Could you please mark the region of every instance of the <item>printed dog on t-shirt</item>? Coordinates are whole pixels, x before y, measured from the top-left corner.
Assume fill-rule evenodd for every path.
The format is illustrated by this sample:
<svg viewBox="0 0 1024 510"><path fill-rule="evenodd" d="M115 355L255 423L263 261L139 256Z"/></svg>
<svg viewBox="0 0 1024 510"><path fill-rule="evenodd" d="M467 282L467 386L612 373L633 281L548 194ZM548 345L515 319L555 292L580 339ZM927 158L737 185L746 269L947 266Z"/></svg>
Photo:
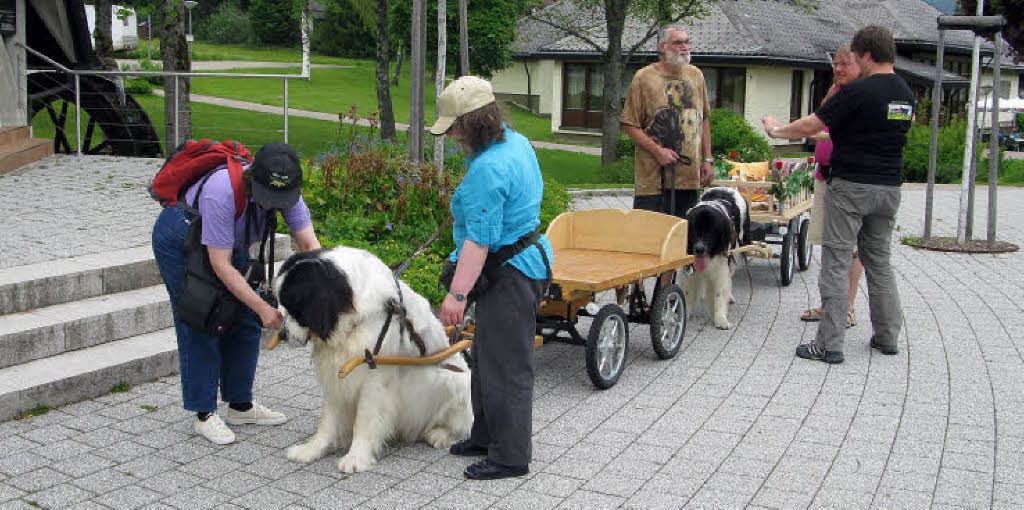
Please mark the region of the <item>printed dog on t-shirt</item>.
<svg viewBox="0 0 1024 510"><path fill-rule="evenodd" d="M656 143L663 147L673 149L680 157L678 162L689 167L693 162L689 155L694 153L695 143L699 144L699 138L694 135L687 137L687 133L699 133L695 131L697 111L693 99L693 93L690 87L684 80L671 80L666 83L667 106L656 110L646 132Z"/></svg>

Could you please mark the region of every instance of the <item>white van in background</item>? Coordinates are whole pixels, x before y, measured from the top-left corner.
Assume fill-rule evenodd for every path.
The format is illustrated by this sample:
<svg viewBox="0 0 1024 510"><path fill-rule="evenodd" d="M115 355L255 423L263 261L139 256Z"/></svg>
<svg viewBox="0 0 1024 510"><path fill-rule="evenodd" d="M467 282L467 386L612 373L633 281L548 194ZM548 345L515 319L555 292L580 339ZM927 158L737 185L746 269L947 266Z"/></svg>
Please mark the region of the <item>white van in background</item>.
<svg viewBox="0 0 1024 510"><path fill-rule="evenodd" d="M137 19L134 10L126 8L116 5L112 5L112 12L111 17L112 21L111 32L113 47L114 51L135 49L138 45L138 40ZM89 32L91 35L95 33L95 5L85 5ZM123 20L118 17L118 12L123 9L131 12ZM95 46L95 38L90 36L93 46Z"/></svg>

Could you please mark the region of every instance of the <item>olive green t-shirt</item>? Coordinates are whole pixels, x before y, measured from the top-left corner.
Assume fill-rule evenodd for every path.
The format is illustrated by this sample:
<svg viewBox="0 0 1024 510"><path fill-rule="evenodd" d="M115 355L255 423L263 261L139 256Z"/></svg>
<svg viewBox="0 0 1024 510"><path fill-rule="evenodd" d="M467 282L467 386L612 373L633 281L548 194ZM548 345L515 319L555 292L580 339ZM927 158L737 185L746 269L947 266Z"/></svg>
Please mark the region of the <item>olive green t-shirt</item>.
<svg viewBox="0 0 1024 510"><path fill-rule="evenodd" d="M656 63L641 69L635 74L628 91L620 122L644 130L658 144L675 150L681 157L675 165L675 189L698 189L700 185L700 168L702 161L702 127L704 119L709 118L710 112L705 81L702 72L695 66L683 65L676 74L664 74ZM661 192L661 168L653 154L637 146L635 159L636 175L635 191L637 195L655 195ZM671 168L666 168L666 184L671 175Z"/></svg>

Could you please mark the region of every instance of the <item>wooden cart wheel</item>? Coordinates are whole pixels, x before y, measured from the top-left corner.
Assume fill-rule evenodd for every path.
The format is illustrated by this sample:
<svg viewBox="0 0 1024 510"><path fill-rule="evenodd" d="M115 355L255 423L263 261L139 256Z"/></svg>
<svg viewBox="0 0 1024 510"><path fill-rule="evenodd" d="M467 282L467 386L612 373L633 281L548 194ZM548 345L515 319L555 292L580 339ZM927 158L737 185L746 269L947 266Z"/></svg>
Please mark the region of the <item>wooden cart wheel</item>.
<svg viewBox="0 0 1024 510"><path fill-rule="evenodd" d="M796 254L794 253L795 245L793 233L790 231L783 235L782 242L780 260L780 271L781 283L784 287L790 285L796 264Z"/></svg>
<svg viewBox="0 0 1024 510"><path fill-rule="evenodd" d="M804 272L809 267L812 253L812 246L809 242L808 238L808 234L810 219L803 219L800 223L800 228L798 238L798 255L799 269Z"/></svg>
<svg viewBox="0 0 1024 510"><path fill-rule="evenodd" d="M685 332L687 319L687 311L685 297L678 285L672 284L661 289L654 297L650 311L649 322L653 348L660 359L673 359L680 349Z"/></svg>
<svg viewBox="0 0 1024 510"><path fill-rule="evenodd" d="M600 389L608 389L616 383L623 370L628 349L629 332L626 314L617 304L607 304L596 314L590 329L585 347L587 372L593 384Z"/></svg>

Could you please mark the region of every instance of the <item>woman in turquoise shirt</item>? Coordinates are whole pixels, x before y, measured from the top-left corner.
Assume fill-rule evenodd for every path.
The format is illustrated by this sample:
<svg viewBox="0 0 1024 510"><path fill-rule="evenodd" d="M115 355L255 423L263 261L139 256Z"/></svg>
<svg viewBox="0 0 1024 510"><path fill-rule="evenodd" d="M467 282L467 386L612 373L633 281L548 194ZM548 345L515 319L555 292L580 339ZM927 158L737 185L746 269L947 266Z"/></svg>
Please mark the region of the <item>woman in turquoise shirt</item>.
<svg viewBox="0 0 1024 510"><path fill-rule="evenodd" d="M446 326L461 323L469 296L482 272L488 284L486 290L473 292L476 305L476 326L473 350L472 395L474 422L469 438L451 446L451 454L486 458L467 467L464 474L469 479L492 479L526 475L531 457L533 369L533 355L537 308L550 278L551 246L544 235L536 233L544 184L537 159L529 140L507 126L502 111L495 101L490 83L476 76L465 76L449 84L438 99L439 117L430 132L436 135L446 134L456 139L467 154L468 171L452 197L451 210L454 219L453 236L456 247L449 259L456 265L449 292L442 305L441 320Z"/></svg>

